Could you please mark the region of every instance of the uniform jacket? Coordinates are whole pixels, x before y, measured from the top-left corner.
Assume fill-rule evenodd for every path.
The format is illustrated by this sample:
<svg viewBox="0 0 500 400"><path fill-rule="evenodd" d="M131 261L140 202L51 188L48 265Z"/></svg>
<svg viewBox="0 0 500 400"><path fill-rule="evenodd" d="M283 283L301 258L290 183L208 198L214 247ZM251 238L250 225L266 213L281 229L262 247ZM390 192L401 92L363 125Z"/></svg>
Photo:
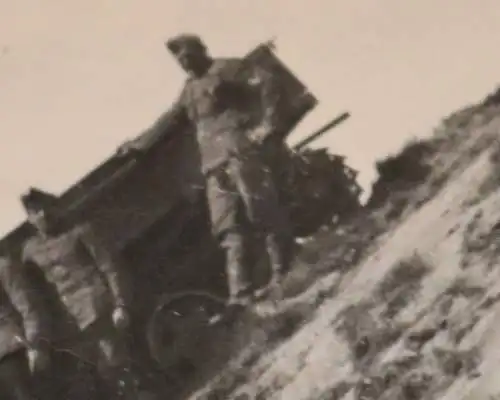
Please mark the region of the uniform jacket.
<svg viewBox="0 0 500 400"><path fill-rule="evenodd" d="M272 83L271 75L255 67L250 73L244 68L242 59L215 59L206 74L201 77L189 77L186 82L179 98L172 108L162 115L151 128L142 135L135 143L136 147L145 149L150 147L162 137L170 134L190 123L195 126L200 153L203 173L206 173L216 168L227 160L231 155L238 154L247 149L250 144L247 132L257 126L265 118L272 124L278 92Z"/></svg>
<svg viewBox="0 0 500 400"><path fill-rule="evenodd" d="M25 244L22 256L25 263L34 265L41 269L46 279L55 289L61 302L80 329L84 329L100 318L108 316L113 308L120 305L125 305L125 289L122 278L123 272L119 271L114 255L107 251L107 247L100 239L90 224L77 225L70 230L46 238L38 235L34 236Z"/></svg>
<svg viewBox="0 0 500 400"><path fill-rule="evenodd" d="M10 353L23 348L27 345L36 346L49 336L49 315L42 305L40 294L30 280L26 268L20 263L13 262L10 258L2 257L0 260L0 358Z"/></svg>

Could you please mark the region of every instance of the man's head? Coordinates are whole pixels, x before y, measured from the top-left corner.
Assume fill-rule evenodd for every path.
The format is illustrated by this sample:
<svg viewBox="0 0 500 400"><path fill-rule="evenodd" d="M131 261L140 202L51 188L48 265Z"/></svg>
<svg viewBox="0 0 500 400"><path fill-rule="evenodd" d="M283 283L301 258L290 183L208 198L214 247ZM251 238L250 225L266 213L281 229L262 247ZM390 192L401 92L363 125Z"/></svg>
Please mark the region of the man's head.
<svg viewBox="0 0 500 400"><path fill-rule="evenodd" d="M51 227L53 225L56 214L56 197L33 188L31 188L21 196L21 201L27 215L28 222L41 232L47 232Z"/></svg>
<svg viewBox="0 0 500 400"><path fill-rule="evenodd" d="M203 74L211 63L211 58L208 53L207 48L199 36L191 34L181 34L170 39L165 43L166 47L174 56L178 61L184 70L190 74L199 75Z"/></svg>

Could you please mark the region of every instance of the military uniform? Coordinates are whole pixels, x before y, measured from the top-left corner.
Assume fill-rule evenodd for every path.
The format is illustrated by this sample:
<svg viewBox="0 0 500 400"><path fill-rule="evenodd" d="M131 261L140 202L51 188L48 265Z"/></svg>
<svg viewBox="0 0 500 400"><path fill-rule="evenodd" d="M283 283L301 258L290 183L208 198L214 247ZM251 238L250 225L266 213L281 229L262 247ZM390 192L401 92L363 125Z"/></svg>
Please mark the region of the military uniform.
<svg viewBox="0 0 500 400"><path fill-rule="evenodd" d="M272 123L274 107L278 94L274 89L267 73L257 68L250 74L244 70L242 59L214 59L206 72L200 77L189 77L179 98L173 107L158 120L154 126L134 143L135 148L148 148L167 132L175 131L175 125L187 121L195 126L202 168L207 180L207 195L213 231L226 250L230 293L232 299L247 296L251 288L244 265L245 249L241 225L241 210L254 229L266 237L267 251L276 276L286 269L289 228L284 208L280 206L272 175L262 157L258 147L251 138L252 132L260 127L263 120ZM182 40L192 41L197 39L189 38L179 38L182 47Z"/></svg>
<svg viewBox="0 0 500 400"><path fill-rule="evenodd" d="M126 290L122 275L124 271L118 271L113 255L106 251L106 246L89 224L83 224L59 234L46 237L39 235L34 236L25 244L22 256L25 264L33 264L42 270L46 279L56 290L59 298L71 319L70 324L76 325L79 329L78 336L67 338L67 343L57 343L62 348L71 348L70 352L81 361L79 364L85 373L87 365L99 365L102 376L118 390L118 386L123 378L127 386L125 395L132 391L132 380L127 371L128 355L120 332L113 326L112 313L115 308L126 304ZM93 390L89 382L82 379L76 379L80 384L72 388L78 398L85 398L84 390Z"/></svg>
<svg viewBox="0 0 500 400"><path fill-rule="evenodd" d="M49 332L48 316L41 307L41 303L35 288L30 283L28 276L21 263L15 263L9 258L2 257L0 263L0 391L3 395L1 399L23 400L34 399L32 383L27 361L26 352L27 347L39 347L47 339Z"/></svg>

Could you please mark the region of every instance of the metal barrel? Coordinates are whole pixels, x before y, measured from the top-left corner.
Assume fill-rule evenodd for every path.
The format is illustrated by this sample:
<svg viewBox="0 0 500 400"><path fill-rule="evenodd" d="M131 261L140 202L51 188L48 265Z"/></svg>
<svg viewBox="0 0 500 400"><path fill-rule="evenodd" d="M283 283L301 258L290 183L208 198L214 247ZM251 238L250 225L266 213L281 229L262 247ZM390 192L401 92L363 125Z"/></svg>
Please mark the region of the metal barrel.
<svg viewBox="0 0 500 400"><path fill-rule="evenodd" d="M296 144L292 146L293 150L298 151L302 149L306 146L320 137L330 130L337 126L349 118L352 115L348 112L344 112L331 121Z"/></svg>

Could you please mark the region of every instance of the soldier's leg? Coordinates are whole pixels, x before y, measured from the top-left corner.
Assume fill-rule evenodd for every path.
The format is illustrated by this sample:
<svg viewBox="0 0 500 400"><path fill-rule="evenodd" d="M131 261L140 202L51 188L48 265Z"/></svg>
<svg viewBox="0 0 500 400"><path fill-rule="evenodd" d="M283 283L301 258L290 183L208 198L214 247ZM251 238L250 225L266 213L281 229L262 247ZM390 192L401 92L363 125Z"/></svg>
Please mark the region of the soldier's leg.
<svg viewBox="0 0 500 400"><path fill-rule="evenodd" d="M97 370L98 353L96 344L92 333L93 327L84 331L77 337L60 346L64 347L68 357L67 362L71 371L72 376L68 385L65 398L69 400L83 400L97 398L100 394Z"/></svg>
<svg viewBox="0 0 500 400"><path fill-rule="evenodd" d="M246 243L238 215L238 208L241 200L237 191L229 175L224 171L221 171L208 177L207 182L207 196L211 219L213 233L219 240L221 246L224 250L226 255L226 269L230 299L230 303L244 302L248 299L250 290L250 283L248 275L246 248Z"/></svg>
<svg viewBox="0 0 500 400"><path fill-rule="evenodd" d="M287 216L286 209L279 204L277 192L270 170L256 155L234 161L231 165L231 170L239 192L245 204L248 218L253 224L265 237L265 243L272 270L272 277L271 281L273 285L277 284L288 270L291 262L293 239Z"/></svg>
<svg viewBox="0 0 500 400"><path fill-rule="evenodd" d="M0 360L0 384L2 400L39 400L35 397L32 385L31 375L28 366L26 357L24 351L18 351L7 356Z"/></svg>
<svg viewBox="0 0 500 400"><path fill-rule="evenodd" d="M226 271L230 298L228 303L233 304L239 303L246 304L250 299L252 286L246 266L246 252L245 239L242 232L237 229L224 231L222 239L222 246L225 250L226 254Z"/></svg>
<svg viewBox="0 0 500 400"><path fill-rule="evenodd" d="M99 355L99 371L101 376L108 384L110 389L118 399L129 400L137 400L137 387L136 382L130 367L130 356L124 334L114 327L111 320L106 319L100 322L99 328L96 332L96 342L98 343Z"/></svg>

